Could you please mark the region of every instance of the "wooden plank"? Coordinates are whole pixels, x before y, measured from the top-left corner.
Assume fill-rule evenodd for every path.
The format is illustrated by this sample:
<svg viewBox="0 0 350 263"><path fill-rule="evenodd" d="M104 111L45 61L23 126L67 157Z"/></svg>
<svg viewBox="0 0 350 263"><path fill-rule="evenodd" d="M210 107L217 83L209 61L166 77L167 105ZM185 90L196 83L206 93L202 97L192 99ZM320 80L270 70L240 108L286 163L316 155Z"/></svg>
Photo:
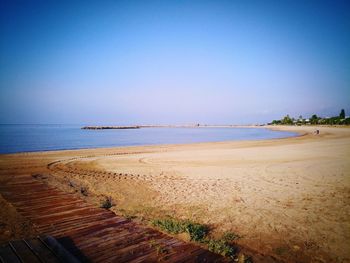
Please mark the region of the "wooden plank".
<svg viewBox="0 0 350 263"><path fill-rule="evenodd" d="M0 247L0 262L5 263L21 263L20 259L19 259L11 248L9 244L6 244Z"/></svg>
<svg viewBox="0 0 350 263"><path fill-rule="evenodd" d="M61 262L70 263L79 263L79 261L70 253L55 239L49 236L45 237L39 237L40 241L41 241L54 253L56 257L60 259Z"/></svg>
<svg viewBox="0 0 350 263"><path fill-rule="evenodd" d="M24 195L29 192L45 190L55 190L53 189L47 189L49 188L42 186L34 185L32 186L27 186L29 187L23 186L15 186L17 187L11 186L6 186L1 188L0 190L5 196L6 194L9 195L18 194L18 196ZM26 192L18 192L22 190L22 191L24 190Z"/></svg>
<svg viewBox="0 0 350 263"><path fill-rule="evenodd" d="M110 232L103 237L93 238L92 236L91 241L92 239L91 245L88 241L83 243L78 241L77 243L82 250L87 251L88 251L90 255L93 254L98 254L102 251L108 250L109 248L113 248L113 250L115 250L119 244L118 245L118 241L115 240L114 236L122 236L125 238L126 236L130 236L130 232L126 231L122 229L116 229L112 232Z"/></svg>
<svg viewBox="0 0 350 263"><path fill-rule="evenodd" d="M91 222L86 222L85 224L81 224L79 223L78 225L72 224L63 228L59 228L52 233L57 233L58 236L65 236L69 235L72 238L76 237L74 236L82 237L84 233L84 231L89 231L89 232L93 231L92 228L94 228L99 225L103 225L108 224L111 222L118 222L119 225L124 223L127 220L123 219L118 219L109 217L109 218L99 220Z"/></svg>
<svg viewBox="0 0 350 263"><path fill-rule="evenodd" d="M32 205L29 207L18 207L17 210L24 213L30 211L39 211L43 209L49 210L52 208L69 208L69 206L72 206L77 205L75 206L84 205L82 204L88 205L87 203L81 200L74 200L67 202L68 200L66 201L56 202L46 203L48 202L38 204L36 205Z"/></svg>
<svg viewBox="0 0 350 263"><path fill-rule="evenodd" d="M21 214L32 222L37 230L41 233L51 234L59 238L58 242L54 240L30 239L19 242L11 243L14 252L18 251L21 257L32 261L46 258L56 263L60 253L66 250L70 252L62 262L69 262L70 256L74 255L80 259L96 262L154 262L159 260L173 262L206 262L209 258L211 262L222 261L221 257L192 244L187 243L168 236L163 233L115 215L113 212L90 205L72 193L65 193L55 188L51 188L40 182L35 181L35 179L29 177L22 181L0 187L0 193L4 192L4 197L16 207ZM166 252L157 251L158 246ZM154 246L152 242L158 245Z"/></svg>
<svg viewBox="0 0 350 263"><path fill-rule="evenodd" d="M124 219L123 219L113 223L112 223L108 225L100 224L96 224L90 227L79 230L81 231L77 231L74 233L70 233L69 236L77 242L79 242L81 240L85 240L94 236L101 235L103 236L104 234L112 229L114 229L119 226L126 223L128 221Z"/></svg>
<svg viewBox="0 0 350 263"><path fill-rule="evenodd" d="M11 178L5 183L0 187L2 188L6 188L4 187L10 188L26 186L32 186L30 185L39 186L44 186L42 187L46 186L40 182L37 181L32 179L33 178L29 178L25 180L20 180L13 178Z"/></svg>
<svg viewBox="0 0 350 263"><path fill-rule="evenodd" d="M46 217L49 215L61 214L68 211L79 211L84 208L92 208L91 206L85 203L82 203L78 204L68 204L60 206L53 207L47 208L37 208L35 209L22 212L23 215L26 216L32 216L36 218L42 217Z"/></svg>
<svg viewBox="0 0 350 263"><path fill-rule="evenodd" d="M55 197L62 197L63 195L59 192L49 189L43 188L45 189L31 189L22 188L18 189L14 189L10 191L12 192L6 192L2 191L3 195L7 196L15 201L18 200L24 200L22 201L29 200L38 200L42 198L49 199ZM69 196L69 194L66 195ZM18 192L21 191L23 192Z"/></svg>
<svg viewBox="0 0 350 263"><path fill-rule="evenodd" d="M80 225L91 224L93 224L99 221L103 221L103 220L111 218L111 215L107 214L100 213L98 214L86 215L86 216L74 219L72 219L62 220L55 223L47 224L40 224L37 228L44 231L46 230L55 231L61 230L64 231L73 227L76 227Z"/></svg>
<svg viewBox="0 0 350 263"><path fill-rule="evenodd" d="M130 236L130 232L129 231L122 228L123 227L119 227L112 230L114 231L109 233L108 235L100 236L95 236L91 237L88 241L87 239L81 241L77 240L78 243L79 241L79 246L83 249L90 249L98 248L103 246L105 249L111 246L115 247L118 241L117 239L116 241L116 237L123 237L123 233ZM149 237L153 237L154 238L158 236L158 233L154 233L151 235L145 232L144 235Z"/></svg>
<svg viewBox="0 0 350 263"><path fill-rule="evenodd" d="M17 256L19 257L22 262L40 263L40 260L26 244L23 240L17 240L15 241L10 241L9 243L12 248Z"/></svg>
<svg viewBox="0 0 350 263"><path fill-rule="evenodd" d="M59 199L63 197L60 195L55 195L50 193L50 191L46 192L48 193L42 193L38 194L35 192L31 192L24 196L18 196L14 194L11 196L4 194L2 194L5 199L11 201L9 202L20 203L20 202L27 203L37 203L42 202L59 200Z"/></svg>
<svg viewBox="0 0 350 263"><path fill-rule="evenodd" d="M129 246L136 245L143 242L143 241L147 242L150 240L159 238L159 232L153 231L142 233L142 232L137 235L126 230L121 231L123 232L117 233L111 233L112 237L107 243L101 239L101 245L96 245L98 246L94 247L99 249L90 248L94 250L90 252L89 247L85 248L83 245L83 250L88 249L89 253L93 258L100 257L104 259L103 255L107 255L113 253L120 255L122 254L118 250L125 248Z"/></svg>
<svg viewBox="0 0 350 263"><path fill-rule="evenodd" d="M40 220L51 219L56 217L60 218L65 217L76 217L80 215L88 214L94 212L94 209L96 208L93 208L89 206L90 207L83 207L74 209L62 211L63 212L57 212L49 214L35 214L31 215L31 218L33 218L33 220Z"/></svg>
<svg viewBox="0 0 350 263"><path fill-rule="evenodd" d="M21 207L23 209L27 209L28 206L33 206L48 205L52 205L56 203L70 202L70 200L77 201L74 198L65 196L65 197L58 196L58 197L48 199L40 200L25 200L17 201L9 199L7 199L17 207Z"/></svg>
<svg viewBox="0 0 350 263"><path fill-rule="evenodd" d="M40 258L42 262L49 263L60 263L60 261L54 253L37 238L32 238L34 239L26 239L25 241L30 248L31 248L31 250L35 252L38 258L39 257Z"/></svg>
<svg viewBox="0 0 350 263"><path fill-rule="evenodd" d="M123 242L117 242L107 248L103 246L103 249L97 253L91 254L92 257L98 261L103 262L108 260L108 255L113 254L118 255L118 262L122 262L124 260L130 260L136 258L140 256L140 252L147 253L152 253L156 252L156 246L153 246L150 242L150 238L146 236L141 233L138 235L130 235L130 233L124 237L125 241ZM155 239L158 237L155 235L151 238Z"/></svg>
<svg viewBox="0 0 350 263"><path fill-rule="evenodd" d="M45 228L53 226L63 226L67 224L69 225L75 223L77 227L79 224L79 220L84 220L90 218L92 219L90 220L95 220L95 218L100 218L102 219L106 217L111 217L111 215L106 213L105 211L99 211L101 212L91 214L81 215L77 217L72 218L70 217L61 218L57 219L57 217L56 217L51 220L46 219L44 222L39 220L37 223L40 226L37 228Z"/></svg>
<svg viewBox="0 0 350 263"><path fill-rule="evenodd" d="M47 217L43 218L38 218L30 217L32 222L33 222L38 225L44 224L47 225L53 224L61 221L62 220L72 220L81 218L85 216L89 216L92 212L93 214L93 210L86 210L84 211L80 211L80 213L68 213L62 214L48 215ZM103 214L102 212L99 214Z"/></svg>

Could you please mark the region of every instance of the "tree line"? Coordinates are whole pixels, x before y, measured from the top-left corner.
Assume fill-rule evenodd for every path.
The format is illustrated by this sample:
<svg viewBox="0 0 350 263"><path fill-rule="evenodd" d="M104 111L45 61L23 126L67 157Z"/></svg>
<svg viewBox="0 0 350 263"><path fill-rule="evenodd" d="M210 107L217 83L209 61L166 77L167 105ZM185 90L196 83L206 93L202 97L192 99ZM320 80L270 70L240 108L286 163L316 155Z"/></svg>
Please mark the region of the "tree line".
<svg viewBox="0 0 350 263"><path fill-rule="evenodd" d="M309 118L304 118L300 115L299 118L294 118L287 115L280 120L274 120L270 123L267 124L272 125L350 125L350 117L346 117L344 108L343 108L338 116L330 117L320 117L315 114L314 114Z"/></svg>

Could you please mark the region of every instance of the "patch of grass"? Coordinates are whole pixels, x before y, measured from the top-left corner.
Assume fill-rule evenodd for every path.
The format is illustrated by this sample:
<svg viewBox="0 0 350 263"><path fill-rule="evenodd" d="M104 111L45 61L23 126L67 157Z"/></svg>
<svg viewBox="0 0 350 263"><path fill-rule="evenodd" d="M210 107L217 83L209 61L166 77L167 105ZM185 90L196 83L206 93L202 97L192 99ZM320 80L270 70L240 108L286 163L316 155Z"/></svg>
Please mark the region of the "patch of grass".
<svg viewBox="0 0 350 263"><path fill-rule="evenodd" d="M209 230L207 226L196 223L188 222L184 224L186 225L186 231L189 233L190 237L190 239L197 242L201 242L206 236L208 234Z"/></svg>
<svg viewBox="0 0 350 263"><path fill-rule="evenodd" d="M81 187L80 190L81 194L85 196L88 196L88 189L85 187Z"/></svg>
<svg viewBox="0 0 350 263"><path fill-rule="evenodd" d="M233 232L227 232L223 235L221 239L212 239L208 237L209 231L208 226L197 223L187 220L178 220L171 218L164 219L159 219L151 221L154 227L155 226L166 232L173 234L187 233L190 237L191 241L207 244L209 251L237 260L238 247L229 243L241 237ZM243 260L244 263L249 262L250 258L247 258Z"/></svg>
<svg viewBox="0 0 350 263"><path fill-rule="evenodd" d="M207 241L209 251L222 255L228 257L234 258L236 254L237 250L236 248L228 244L227 241L221 239L219 240L211 239Z"/></svg>
<svg viewBox="0 0 350 263"><path fill-rule="evenodd" d="M238 234L231 232L225 232L222 237L221 239L227 242L231 242L240 238L241 238Z"/></svg>
<svg viewBox="0 0 350 263"><path fill-rule="evenodd" d="M153 220L152 223L155 226L169 233L173 234L177 234L185 232L185 230L182 222L171 219L156 219L158 220Z"/></svg>
<svg viewBox="0 0 350 263"><path fill-rule="evenodd" d="M112 199L112 198L110 195L109 197L105 197L105 201L104 199L101 204L101 208L109 209L113 206L114 206Z"/></svg>
<svg viewBox="0 0 350 263"><path fill-rule="evenodd" d="M223 256L237 259L236 256L238 252L238 248L235 245L229 244L235 240L240 238L241 237L237 234L232 232L225 232L221 238L222 239L210 239L206 241L209 251L219 254L223 255Z"/></svg>
<svg viewBox="0 0 350 263"><path fill-rule="evenodd" d="M155 226L169 233L175 234L184 233L188 233L190 237L191 241L202 242L205 238L209 230L207 226L189 221L187 219L186 221L171 219L160 219L156 220L153 220L152 223Z"/></svg>

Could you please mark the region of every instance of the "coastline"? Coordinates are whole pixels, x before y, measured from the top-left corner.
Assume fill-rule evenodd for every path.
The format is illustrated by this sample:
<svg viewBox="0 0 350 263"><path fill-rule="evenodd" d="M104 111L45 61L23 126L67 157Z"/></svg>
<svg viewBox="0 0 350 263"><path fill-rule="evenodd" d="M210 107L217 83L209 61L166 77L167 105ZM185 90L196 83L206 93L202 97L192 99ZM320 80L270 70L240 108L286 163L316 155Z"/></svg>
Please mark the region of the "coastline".
<svg viewBox="0 0 350 263"><path fill-rule="evenodd" d="M306 262L320 258L325 261L347 260L350 256L346 249L349 245L350 227L348 192L350 188L350 128L341 128L317 126L263 126L267 128L297 132L298 136L276 139L249 141L234 141L105 148L7 154L0 155L1 180L8 180L9 176L17 174L45 174L45 182L68 192L78 193L89 202L98 205L102 196L112 196L117 204L113 211L120 215L136 217L136 220L149 220L167 215L182 219L188 219L210 225L214 236L229 230L243 237L236 242L242 247L267 255L272 255L280 260ZM88 189L88 196L84 196L79 193L82 188ZM313 134L316 129L320 129L320 135ZM323 236L330 237L325 242Z"/></svg>
<svg viewBox="0 0 350 263"><path fill-rule="evenodd" d="M289 130L288 126L280 126L280 129L275 126L249 125L209 125L197 127L198 126L186 126L182 125L178 126L170 125L165 126L149 125L144 126L105 126L108 128L104 128L104 126L87 126L80 128L86 130L93 130L116 129L121 129L162 128L197 128L201 129L206 128L214 128L251 129L262 129L279 131L292 132L296 133L296 135L290 135L285 137L277 138L251 139L224 140L222 141L210 141L183 143L161 143L151 144L133 145L94 147L96 146L86 147L81 147L61 149L53 149L43 150L27 151L4 153L0 153L0 155L34 154L43 154L49 152L58 152L92 150L108 150L122 148L122 149L129 148L166 146L174 146L189 145L218 143L222 143L258 141L265 141L274 140L285 139L302 136L308 134L303 131L299 131ZM287 129L282 129L284 127Z"/></svg>

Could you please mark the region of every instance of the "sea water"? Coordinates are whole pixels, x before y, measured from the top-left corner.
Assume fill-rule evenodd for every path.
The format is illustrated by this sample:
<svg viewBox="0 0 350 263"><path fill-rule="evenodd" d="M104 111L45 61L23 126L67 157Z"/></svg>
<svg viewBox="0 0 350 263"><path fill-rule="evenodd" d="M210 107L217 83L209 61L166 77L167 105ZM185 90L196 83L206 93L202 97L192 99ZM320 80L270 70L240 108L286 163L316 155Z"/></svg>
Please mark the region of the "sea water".
<svg viewBox="0 0 350 263"><path fill-rule="evenodd" d="M82 125L15 125L0 125L0 153L10 153L40 151L74 149L123 146L153 145L158 144L176 144L206 142L230 141L247 140L258 140L289 137L297 133L281 131L274 131L262 128L233 128L209 127L187 128L151 128L129 129L88 130L81 129Z"/></svg>

